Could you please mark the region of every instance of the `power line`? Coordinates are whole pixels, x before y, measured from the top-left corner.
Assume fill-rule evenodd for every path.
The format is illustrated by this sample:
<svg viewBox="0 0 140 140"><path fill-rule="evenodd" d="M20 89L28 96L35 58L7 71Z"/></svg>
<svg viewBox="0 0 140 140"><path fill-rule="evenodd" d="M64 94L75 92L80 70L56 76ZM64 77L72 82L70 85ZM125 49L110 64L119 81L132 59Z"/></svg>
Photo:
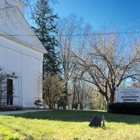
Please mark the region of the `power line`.
<svg viewBox="0 0 140 140"><path fill-rule="evenodd" d="M46 35L49 36L88 36L101 35L105 35L118 34L139 34L140 32L140 31L133 31L129 32L111 32L99 33L85 34L81 34L69 35L64 34L62 35L57 34L59 35ZM17 34L13 35L11 34L7 35L9 34L5 35L0 34L0 36L26 36L24 37L29 36L38 36L36 35L20 35L18 34L16 35Z"/></svg>
<svg viewBox="0 0 140 140"><path fill-rule="evenodd" d="M111 32L99 33L85 34L81 34L67 35L66 34L60 35L53 35L54 36L89 36L98 35L105 34L103 35L107 34L105 35L116 34L126 34L131 33L132 34L136 34L140 33L140 31L133 31L129 32L131 31L127 32L121 31L123 32ZM16 34L18 35L14 34L16 35L10 34L4 35L0 34L0 36L37 36L35 35L26 35ZM18 7L16 6L9 6L11 7L0 8L3 10L4 9L17 8L21 14L22 14ZM28 4L31 10L31 8L29 2L28 3ZM132 20L136 19L135 17L134 19L130 19ZM52 36L52 35L48 35L48 36ZM138 16L137 18L139 18ZM127 22L126 20L125 22Z"/></svg>
<svg viewBox="0 0 140 140"><path fill-rule="evenodd" d="M129 20L128 20L118 23L118 25L129 22L130 21L132 21L140 18L140 16L133 18Z"/></svg>
<svg viewBox="0 0 140 140"><path fill-rule="evenodd" d="M140 16L127 20L114 24L115 27L117 27L117 26L128 22L133 21L137 19L140 19ZM130 32L130 29L134 28L135 27L137 26L131 26L131 28L124 29L121 29L120 32L124 32L129 29ZM109 25L108 29L110 27ZM134 32L133 30L132 32Z"/></svg>
<svg viewBox="0 0 140 140"><path fill-rule="evenodd" d="M109 32L99 33L85 34L81 34L67 35L66 34L60 35L53 35L54 36L87 36L100 35L104 35L119 34L139 34L140 32L140 31L122 31L120 32ZM9 34L5 35L0 34L0 36L36 36L37 35L21 35L17 34L17 35L16 34L14 35L10 34L12 35L7 35ZM140 16L126 21L124 21L120 23L118 23L118 25L121 24L125 23L126 22L127 22L140 18ZM0 9L5 9L16 8L21 12L17 6L13 6L9 7L2 8ZM31 11L32 11L31 6L29 2L30 1L27 1ZM52 36L52 35L48 35L48 36Z"/></svg>

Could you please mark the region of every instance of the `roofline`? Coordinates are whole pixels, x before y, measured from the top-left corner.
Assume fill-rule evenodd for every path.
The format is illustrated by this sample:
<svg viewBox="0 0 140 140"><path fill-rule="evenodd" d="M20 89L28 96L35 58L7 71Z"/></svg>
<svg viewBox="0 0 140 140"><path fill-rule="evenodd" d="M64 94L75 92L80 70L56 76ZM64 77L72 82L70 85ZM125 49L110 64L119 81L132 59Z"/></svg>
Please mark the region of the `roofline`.
<svg viewBox="0 0 140 140"><path fill-rule="evenodd" d="M25 9L27 6L25 3L20 0L16 0L17 2L17 3L21 4Z"/></svg>
<svg viewBox="0 0 140 140"><path fill-rule="evenodd" d="M40 52L44 54L47 53L46 49L44 47L40 41L38 42L40 42L40 46L41 44L43 48L41 49L37 47L34 45L32 45L23 41L21 41L21 40L16 38L13 36L11 36L7 34L4 32L0 31L0 36L2 36L9 39L24 45L30 48ZM23 21L26 26L26 27L31 29L29 24L22 13L21 12L17 6L15 6L11 7L14 8L15 7L16 9L17 14L23 18L25 19ZM36 36L37 39L40 40L38 38L35 33L32 31L32 33L35 37ZM24 3L22 2L18 0L18 2ZM18 9L19 12L17 12Z"/></svg>
<svg viewBox="0 0 140 140"><path fill-rule="evenodd" d="M48 52L44 49L44 50L38 48L34 46L24 42L12 36L9 36L4 33L0 31L0 36L1 36L10 40L15 41L13 42L18 42L18 43L26 46L31 49L38 51L41 53L45 54L46 53Z"/></svg>

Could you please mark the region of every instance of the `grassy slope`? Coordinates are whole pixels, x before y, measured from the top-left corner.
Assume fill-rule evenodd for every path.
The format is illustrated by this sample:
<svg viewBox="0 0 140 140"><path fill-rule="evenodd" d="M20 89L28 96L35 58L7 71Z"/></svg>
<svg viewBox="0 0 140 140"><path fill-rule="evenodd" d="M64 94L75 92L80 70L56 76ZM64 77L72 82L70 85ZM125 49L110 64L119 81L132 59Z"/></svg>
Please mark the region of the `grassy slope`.
<svg viewBox="0 0 140 140"><path fill-rule="evenodd" d="M46 140L44 139L50 140L54 139L69 140L73 140L74 138L78 138L78 140L87 140L89 139L94 140L98 139L99 140L139 140L140 138L140 116L129 115L111 114L101 111L79 111L73 110L69 111L63 110L55 110L53 111L39 112L22 114L20 115L0 116L0 140L6 139L15 138L23 140ZM89 127L88 125L93 116L96 115L101 118L102 114L103 115L105 116L106 124L106 129L100 128Z"/></svg>

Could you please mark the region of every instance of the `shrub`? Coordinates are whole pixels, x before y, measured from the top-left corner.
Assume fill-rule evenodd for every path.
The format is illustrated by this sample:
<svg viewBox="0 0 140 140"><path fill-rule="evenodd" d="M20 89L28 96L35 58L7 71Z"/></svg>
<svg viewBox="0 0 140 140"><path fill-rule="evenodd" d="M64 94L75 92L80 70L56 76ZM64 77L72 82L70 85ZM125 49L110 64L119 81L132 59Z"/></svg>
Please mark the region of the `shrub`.
<svg viewBox="0 0 140 140"><path fill-rule="evenodd" d="M37 108L39 108L43 105L42 104L41 100L35 100L34 104L35 104Z"/></svg>
<svg viewBox="0 0 140 140"><path fill-rule="evenodd" d="M6 105L7 103L7 85L6 87L7 81L7 76L3 69L3 68L0 67L0 107L2 107Z"/></svg>
<svg viewBox="0 0 140 140"><path fill-rule="evenodd" d="M140 115L140 103L132 103L128 102L130 103L125 102L123 103L112 103L108 105L108 111L109 113L124 114L139 115Z"/></svg>

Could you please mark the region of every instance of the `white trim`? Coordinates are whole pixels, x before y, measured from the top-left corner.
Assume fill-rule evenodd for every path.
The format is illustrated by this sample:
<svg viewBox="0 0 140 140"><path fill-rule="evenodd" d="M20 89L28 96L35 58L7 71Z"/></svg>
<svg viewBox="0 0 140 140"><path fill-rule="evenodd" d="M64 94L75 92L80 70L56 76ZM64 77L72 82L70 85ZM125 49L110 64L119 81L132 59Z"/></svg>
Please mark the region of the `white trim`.
<svg viewBox="0 0 140 140"><path fill-rule="evenodd" d="M15 1L19 4L23 6L22 7L26 8L28 6L20 0L13 0Z"/></svg>
<svg viewBox="0 0 140 140"><path fill-rule="evenodd" d="M0 32L0 36L1 36L8 39L23 45L27 47L40 52L44 54L44 53L48 53L47 52L44 48L44 50L36 47L27 43L24 42L12 36L9 36L1 31Z"/></svg>

